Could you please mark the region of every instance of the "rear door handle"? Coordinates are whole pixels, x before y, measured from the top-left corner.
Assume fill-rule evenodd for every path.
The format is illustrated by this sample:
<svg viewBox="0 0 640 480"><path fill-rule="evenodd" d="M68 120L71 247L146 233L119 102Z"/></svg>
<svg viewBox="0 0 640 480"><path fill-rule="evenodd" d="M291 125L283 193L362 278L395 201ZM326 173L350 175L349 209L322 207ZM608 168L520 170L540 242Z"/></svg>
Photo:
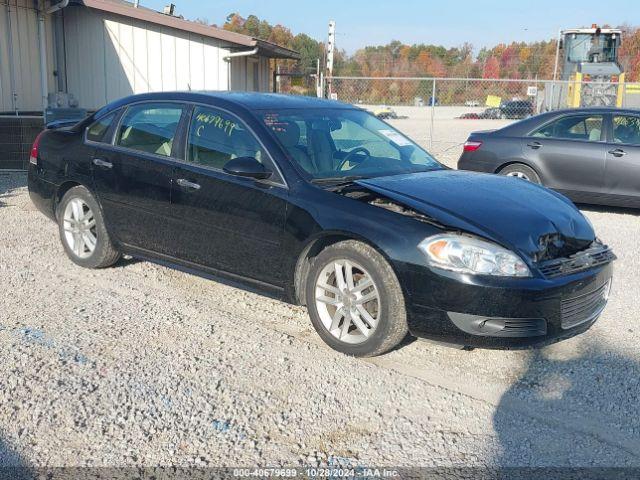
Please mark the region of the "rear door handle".
<svg viewBox="0 0 640 480"><path fill-rule="evenodd" d="M535 142L528 143L527 146L533 149L539 149L543 146L542 145L540 142L534 141Z"/></svg>
<svg viewBox="0 0 640 480"><path fill-rule="evenodd" d="M109 169L113 168L113 164L112 163L98 158L94 158L92 163L96 166Z"/></svg>
<svg viewBox="0 0 640 480"><path fill-rule="evenodd" d="M176 183L181 187L188 189L194 190L198 190L202 187L198 184L190 181L180 178L182 179L177 179Z"/></svg>
<svg viewBox="0 0 640 480"><path fill-rule="evenodd" d="M608 153L616 157L621 157L627 154L626 153L624 150L620 149L613 149L615 150L610 150Z"/></svg>

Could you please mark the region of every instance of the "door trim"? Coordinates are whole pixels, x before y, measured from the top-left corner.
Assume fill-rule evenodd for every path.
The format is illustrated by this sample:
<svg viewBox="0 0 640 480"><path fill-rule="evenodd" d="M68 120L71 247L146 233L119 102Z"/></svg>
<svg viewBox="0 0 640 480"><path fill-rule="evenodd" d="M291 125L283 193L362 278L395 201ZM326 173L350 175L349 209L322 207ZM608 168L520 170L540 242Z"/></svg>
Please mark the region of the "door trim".
<svg viewBox="0 0 640 480"><path fill-rule="evenodd" d="M277 285L241 275L224 270L211 267L181 259L175 257L128 244L122 243L121 245L123 252L137 258L195 275L217 281L221 279L227 279L236 282L240 285L230 285L237 288L241 285L243 287L247 284L255 286L261 293L265 291L270 291L275 293L284 294L286 288Z"/></svg>

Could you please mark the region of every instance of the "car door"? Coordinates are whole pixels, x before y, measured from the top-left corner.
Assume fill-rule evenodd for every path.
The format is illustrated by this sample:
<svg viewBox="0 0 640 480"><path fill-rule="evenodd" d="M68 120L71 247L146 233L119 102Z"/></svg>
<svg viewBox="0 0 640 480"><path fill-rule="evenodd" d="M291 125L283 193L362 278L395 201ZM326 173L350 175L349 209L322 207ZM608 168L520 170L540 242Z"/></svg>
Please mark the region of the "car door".
<svg viewBox="0 0 640 480"><path fill-rule="evenodd" d="M524 155L543 178L544 185L563 192L576 201L589 201L605 193L604 180L606 151L603 114L569 114L557 118L537 129L524 139L523 146Z"/></svg>
<svg viewBox="0 0 640 480"><path fill-rule="evenodd" d="M97 144L93 162L94 185L108 224L115 238L123 244L165 254L168 246L166 227L170 211L171 182L174 163L174 140L185 106L177 103L147 102L131 105L124 111L116 128L112 144Z"/></svg>
<svg viewBox="0 0 640 480"><path fill-rule="evenodd" d="M640 206L640 115L626 114L610 115L611 123L610 133L607 144L607 153L605 179L605 187L614 203L624 206Z"/></svg>
<svg viewBox="0 0 640 480"><path fill-rule="evenodd" d="M185 137L185 161L175 169L172 187L172 221L179 223L180 236L175 238L174 255L186 261L278 286L283 285L283 253L282 248L288 192L283 179L263 146L242 120L226 110L205 106L195 106ZM224 165L230 160L239 157L254 157L274 172L272 178L262 181L230 175L223 171Z"/></svg>

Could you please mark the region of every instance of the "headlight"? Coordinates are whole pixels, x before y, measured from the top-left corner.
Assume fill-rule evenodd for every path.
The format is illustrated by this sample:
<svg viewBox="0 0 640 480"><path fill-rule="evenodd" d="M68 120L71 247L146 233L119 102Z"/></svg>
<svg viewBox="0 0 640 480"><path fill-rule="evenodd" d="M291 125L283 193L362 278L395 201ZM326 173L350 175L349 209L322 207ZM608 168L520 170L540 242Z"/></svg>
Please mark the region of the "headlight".
<svg viewBox="0 0 640 480"><path fill-rule="evenodd" d="M498 276L521 277L526 277L530 276L529 268L516 254L498 245L475 237L456 234L439 234L425 239L417 247L426 254L428 263L434 267L463 273Z"/></svg>

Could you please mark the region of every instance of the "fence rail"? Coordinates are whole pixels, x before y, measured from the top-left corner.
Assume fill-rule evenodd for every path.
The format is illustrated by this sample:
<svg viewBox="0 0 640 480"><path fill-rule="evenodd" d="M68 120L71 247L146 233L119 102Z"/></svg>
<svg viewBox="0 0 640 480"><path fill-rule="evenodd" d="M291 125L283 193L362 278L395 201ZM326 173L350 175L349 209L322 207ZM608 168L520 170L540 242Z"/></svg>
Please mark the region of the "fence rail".
<svg viewBox="0 0 640 480"><path fill-rule="evenodd" d="M530 80L503 79L450 78L405 77L332 77L327 79L331 94L336 98L347 103L394 106L449 106L503 108L509 102L529 102L530 109L522 110L523 115L564 108L587 106L614 106L632 108L640 108L640 83L610 82ZM487 115L497 114L488 111ZM470 110L470 114L478 112Z"/></svg>
<svg viewBox="0 0 640 480"><path fill-rule="evenodd" d="M499 128L511 121L547 111L588 106L612 106L640 109L640 83L610 82L587 82L539 80L420 77L371 77L335 76L324 79L324 91L330 96L341 101L358 105L391 122L402 131L417 140L441 158L453 163L469 133L474 130ZM300 83L290 86L285 79L279 84L281 92L314 95L312 88L300 88Z"/></svg>

